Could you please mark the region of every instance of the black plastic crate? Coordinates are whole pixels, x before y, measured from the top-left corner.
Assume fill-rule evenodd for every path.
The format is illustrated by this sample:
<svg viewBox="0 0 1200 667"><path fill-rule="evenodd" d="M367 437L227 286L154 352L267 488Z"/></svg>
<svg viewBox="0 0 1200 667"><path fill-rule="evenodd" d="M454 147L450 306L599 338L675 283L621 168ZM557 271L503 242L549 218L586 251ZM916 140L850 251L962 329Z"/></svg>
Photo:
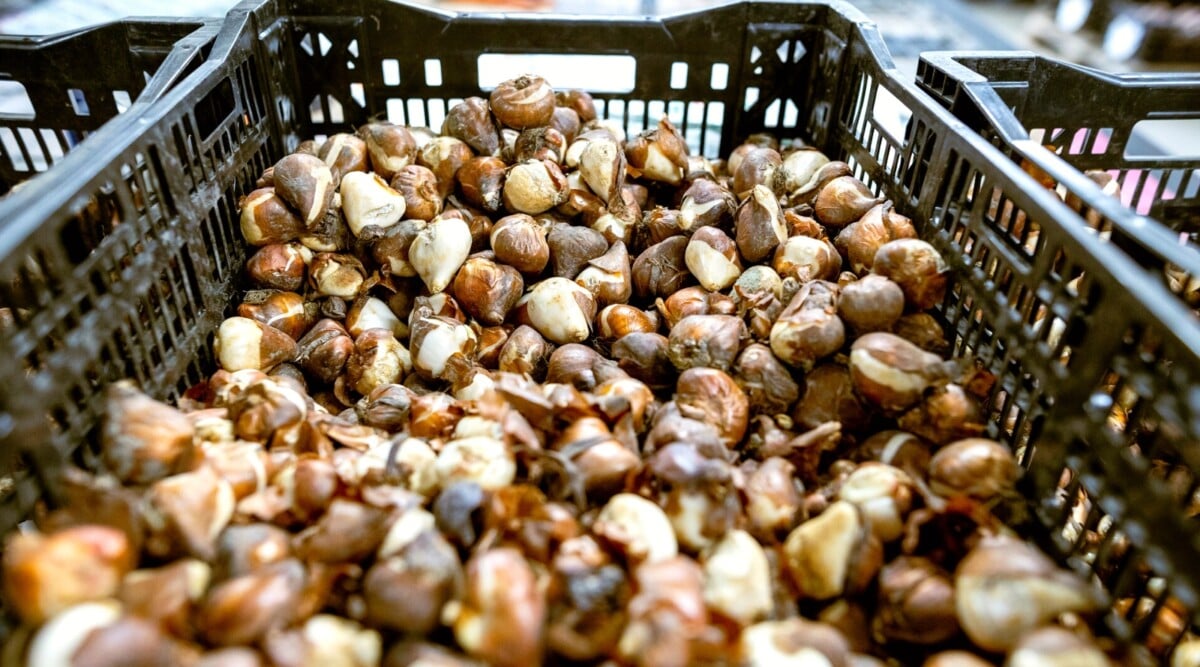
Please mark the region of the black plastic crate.
<svg viewBox="0 0 1200 667"><path fill-rule="evenodd" d="M11 190L15 185L49 168L112 118L130 108L139 99L151 101L195 68L221 24L218 20L156 18L123 20L71 32L47 36L0 36L0 197Z"/></svg>
<svg viewBox="0 0 1200 667"><path fill-rule="evenodd" d="M1061 221L1084 220L1126 251L1134 260L1166 277L1169 266L1175 282L1167 281L1173 291L1186 286L1189 279L1200 279L1200 121L1200 74L1110 74L1026 52L941 52L923 54L917 73L918 84L1015 161L1032 166L1077 205L1078 215ZM1163 146L1162 121L1192 121L1191 144ZM1120 201L1102 192L1082 171L1103 170L1116 179Z"/></svg>
<svg viewBox="0 0 1200 667"><path fill-rule="evenodd" d="M131 376L154 395L172 400L213 370L211 339L239 287L246 252L238 230L237 202L262 172L305 138L348 130L375 116L417 124L437 120L455 100L481 92L481 65L500 55L605 56L634 67L627 87L595 93L601 114L637 132L664 110L682 130L693 151L725 154L746 135L763 130L804 139L849 164L874 190L889 197L943 253L956 275L941 311L959 353L973 354L998 376L988 432L1016 448L1031 471L1024 481L1047 548L1123 596L1172 596L1192 619L1200 586L1200 544L1166 485L1145 474L1148 452L1136 458L1104 424L1103 399L1095 396L1110 368L1130 367L1131 389L1160 411L1161 455L1188 471L1200 469L1195 443L1200 434L1200 323L1159 284L1161 279L1080 224L1061 224L1072 209L896 71L873 24L846 3L745 2L672 17L610 19L545 15L455 14L378 0L331 4L307 0L246 2L230 13L206 63L136 116L116 119L109 141L64 157L64 179L29 183L40 204L0 223L0 298L30 302L0 336L0 424L3 451L41 475L20 475L10 502L0 505L0 531L27 516L33 502L56 499L54 470L65 459L85 460L100 408L98 387ZM118 225L82 260L66 245L82 202L109 187ZM1109 544L1122 537L1118 561L1108 546L1091 564L1073 556L1075 490L1088 492ZM1134 644L1144 641L1162 606L1130 622L1111 615L1111 632ZM504 74L538 65L519 59ZM1017 218L1038 221L1018 229Z"/></svg>

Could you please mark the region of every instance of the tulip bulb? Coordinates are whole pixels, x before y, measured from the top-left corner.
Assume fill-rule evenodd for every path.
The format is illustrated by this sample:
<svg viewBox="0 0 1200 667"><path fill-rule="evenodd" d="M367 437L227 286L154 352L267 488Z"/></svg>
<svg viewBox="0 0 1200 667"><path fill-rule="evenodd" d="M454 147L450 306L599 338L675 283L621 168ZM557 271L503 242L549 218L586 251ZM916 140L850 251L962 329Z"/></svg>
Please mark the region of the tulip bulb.
<svg viewBox="0 0 1200 667"><path fill-rule="evenodd" d="M960 563L955 576L955 596L958 619L967 636L979 647L992 651L1008 651L1033 629L1066 612L1084 613L1098 609L1102 603L1102 596L1087 583L1068 571L1059 569L1048 557L1034 547L1013 537L998 535L985 537Z"/></svg>

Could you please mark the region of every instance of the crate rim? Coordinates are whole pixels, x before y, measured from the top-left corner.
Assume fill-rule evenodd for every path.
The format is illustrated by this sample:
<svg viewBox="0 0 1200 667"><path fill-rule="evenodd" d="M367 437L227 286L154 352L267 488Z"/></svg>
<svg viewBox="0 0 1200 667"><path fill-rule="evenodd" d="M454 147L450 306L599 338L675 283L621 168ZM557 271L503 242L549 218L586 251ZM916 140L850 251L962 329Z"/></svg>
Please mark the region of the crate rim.
<svg viewBox="0 0 1200 667"><path fill-rule="evenodd" d="M222 22L222 17L202 17L147 15L132 15L52 33L0 33L0 43L12 48L31 47L39 47L58 42L69 40L93 31L126 24L148 25L196 24L197 29L207 24Z"/></svg>

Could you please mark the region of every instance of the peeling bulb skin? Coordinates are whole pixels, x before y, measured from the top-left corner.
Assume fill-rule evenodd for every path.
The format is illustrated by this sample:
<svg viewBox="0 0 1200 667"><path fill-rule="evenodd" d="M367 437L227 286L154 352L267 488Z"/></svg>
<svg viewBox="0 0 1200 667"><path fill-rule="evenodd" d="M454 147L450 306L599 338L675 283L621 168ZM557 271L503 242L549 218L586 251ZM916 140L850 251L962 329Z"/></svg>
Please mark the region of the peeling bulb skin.
<svg viewBox="0 0 1200 667"><path fill-rule="evenodd" d="M784 221L784 217L774 193L766 186L760 184L754 186L749 195L738 208L736 214L736 236L738 249L747 262L759 262L771 255L779 245L785 242L788 236Z"/></svg>

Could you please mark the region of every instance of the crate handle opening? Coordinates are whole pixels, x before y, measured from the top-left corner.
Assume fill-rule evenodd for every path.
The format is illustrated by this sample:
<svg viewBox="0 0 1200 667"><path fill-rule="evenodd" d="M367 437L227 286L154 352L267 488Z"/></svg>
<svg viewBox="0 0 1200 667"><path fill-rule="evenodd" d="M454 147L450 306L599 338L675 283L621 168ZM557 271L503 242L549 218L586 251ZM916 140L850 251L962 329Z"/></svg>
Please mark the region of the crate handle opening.
<svg viewBox="0 0 1200 667"><path fill-rule="evenodd" d="M1133 127L1125 147L1124 158L1132 160L1144 160L1164 158L1172 159L1183 158L1200 159L1200 118L1188 119L1148 119L1137 122Z"/></svg>
<svg viewBox="0 0 1200 667"><path fill-rule="evenodd" d="M514 72L526 72L541 75L555 89L581 88L595 93L629 93L635 89L636 77L636 60L633 56L617 55L546 54L511 54L491 53L478 56L479 87L488 92L506 80L512 78Z"/></svg>
<svg viewBox="0 0 1200 667"><path fill-rule="evenodd" d="M22 83L12 80L0 80L0 118L18 120L33 120L36 116L35 109L26 89Z"/></svg>

